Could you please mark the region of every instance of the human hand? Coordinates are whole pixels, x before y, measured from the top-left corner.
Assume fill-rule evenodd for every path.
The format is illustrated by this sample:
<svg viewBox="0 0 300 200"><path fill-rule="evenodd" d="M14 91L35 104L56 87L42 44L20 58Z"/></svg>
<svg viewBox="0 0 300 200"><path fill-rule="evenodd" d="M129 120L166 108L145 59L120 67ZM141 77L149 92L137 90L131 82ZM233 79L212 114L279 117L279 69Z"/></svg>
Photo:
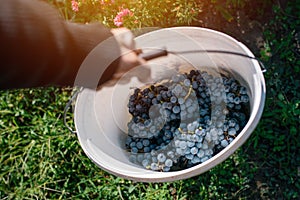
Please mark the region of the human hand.
<svg viewBox="0 0 300 200"><path fill-rule="evenodd" d="M114 37L119 44L121 53L121 58L120 56L119 62L110 80L104 83L103 85L108 86L110 86L116 84L116 82L120 80L121 83L125 83L129 82L128 77L124 78L122 78L124 74L130 71L132 76L136 76L139 80L144 82L148 80L150 76L150 69L146 67L145 68L146 61L139 57L135 46L134 36L133 34L129 29L125 28L117 28L115 29L111 29L111 31Z"/></svg>

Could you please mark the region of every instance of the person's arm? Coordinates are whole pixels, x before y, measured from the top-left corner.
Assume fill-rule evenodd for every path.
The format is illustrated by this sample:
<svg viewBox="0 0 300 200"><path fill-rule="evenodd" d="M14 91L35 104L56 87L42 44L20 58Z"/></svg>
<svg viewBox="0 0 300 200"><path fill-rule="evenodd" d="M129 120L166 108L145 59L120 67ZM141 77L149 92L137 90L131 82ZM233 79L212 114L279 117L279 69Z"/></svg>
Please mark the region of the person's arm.
<svg viewBox="0 0 300 200"><path fill-rule="evenodd" d="M105 28L100 24L87 24L81 25L68 22L62 19L57 10L44 2L35 0L0 0L0 42L1 46L0 55L0 89L35 87L51 85L66 86L73 86L74 81L78 70L82 62L90 51L98 44L112 35L109 29ZM112 67L105 72L105 79L109 79L114 73L115 67ZM114 42L115 49L114 53L120 54L118 43ZM113 64L118 65L117 61Z"/></svg>

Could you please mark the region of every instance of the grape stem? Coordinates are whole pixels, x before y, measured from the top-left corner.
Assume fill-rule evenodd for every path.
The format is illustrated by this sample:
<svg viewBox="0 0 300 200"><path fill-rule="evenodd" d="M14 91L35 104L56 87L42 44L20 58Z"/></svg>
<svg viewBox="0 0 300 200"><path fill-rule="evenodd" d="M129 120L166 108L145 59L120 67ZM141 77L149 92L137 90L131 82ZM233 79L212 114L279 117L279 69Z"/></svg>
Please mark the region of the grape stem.
<svg viewBox="0 0 300 200"><path fill-rule="evenodd" d="M178 129L181 134L185 134L183 130L179 127Z"/></svg>
<svg viewBox="0 0 300 200"><path fill-rule="evenodd" d="M192 87L190 85L188 93L184 98L185 101L190 95L192 91Z"/></svg>

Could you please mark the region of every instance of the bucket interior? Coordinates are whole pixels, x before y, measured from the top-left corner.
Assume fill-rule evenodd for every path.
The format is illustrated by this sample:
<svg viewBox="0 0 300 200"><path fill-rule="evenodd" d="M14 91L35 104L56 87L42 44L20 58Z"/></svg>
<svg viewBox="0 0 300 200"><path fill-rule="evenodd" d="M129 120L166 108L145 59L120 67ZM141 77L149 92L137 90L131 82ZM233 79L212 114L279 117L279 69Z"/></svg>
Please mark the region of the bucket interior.
<svg viewBox="0 0 300 200"><path fill-rule="evenodd" d="M145 169L141 166L134 164L129 161L128 154L124 147L126 132L126 124L130 120L130 116L127 110L127 105L131 87L137 87L145 85L136 78L132 78L128 84L118 84L115 86L105 87L98 91L84 89L78 96L75 107L75 125L80 143L86 154L98 165L103 169L118 176L139 181L156 182L177 180L194 176L202 173L213 167L223 161L244 143L256 126L263 110L265 94L265 85L262 73L259 65L256 60L234 55L213 53L200 55L195 53L188 55L184 55L184 59L188 60L194 66L199 69L212 69L217 72L224 69L229 72L243 85L247 87L250 100L250 117L246 125L233 142L219 153L210 159L194 167L179 171L171 172L158 172ZM222 33L203 28L183 27L155 31L138 37L136 40L137 46L141 48L160 48L163 43L168 50L179 51L177 50L196 48L211 50L223 50L237 52L253 56L253 54L241 43ZM152 75L158 74L162 74L160 70L167 71L162 67L164 62L173 63L166 57L152 61ZM178 37L182 39L182 34L187 41L185 46L178 46Z"/></svg>

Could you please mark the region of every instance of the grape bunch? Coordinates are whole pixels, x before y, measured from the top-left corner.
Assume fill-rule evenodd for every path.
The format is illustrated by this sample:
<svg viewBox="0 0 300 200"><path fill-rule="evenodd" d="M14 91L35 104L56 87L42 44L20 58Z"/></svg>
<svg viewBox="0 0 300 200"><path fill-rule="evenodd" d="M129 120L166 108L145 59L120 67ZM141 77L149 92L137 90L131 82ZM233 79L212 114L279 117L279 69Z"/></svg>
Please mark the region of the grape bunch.
<svg viewBox="0 0 300 200"><path fill-rule="evenodd" d="M205 71L197 70L192 70L188 73L177 74L168 79L151 85L144 88L135 88L129 99L128 106L128 110L132 117L128 124L128 135L126 139L125 146L129 153L129 160L150 170L167 172L185 169L204 162L218 153L232 142L247 123L249 116L249 98L246 87L241 85L233 76L223 73L218 76L215 76Z"/></svg>

